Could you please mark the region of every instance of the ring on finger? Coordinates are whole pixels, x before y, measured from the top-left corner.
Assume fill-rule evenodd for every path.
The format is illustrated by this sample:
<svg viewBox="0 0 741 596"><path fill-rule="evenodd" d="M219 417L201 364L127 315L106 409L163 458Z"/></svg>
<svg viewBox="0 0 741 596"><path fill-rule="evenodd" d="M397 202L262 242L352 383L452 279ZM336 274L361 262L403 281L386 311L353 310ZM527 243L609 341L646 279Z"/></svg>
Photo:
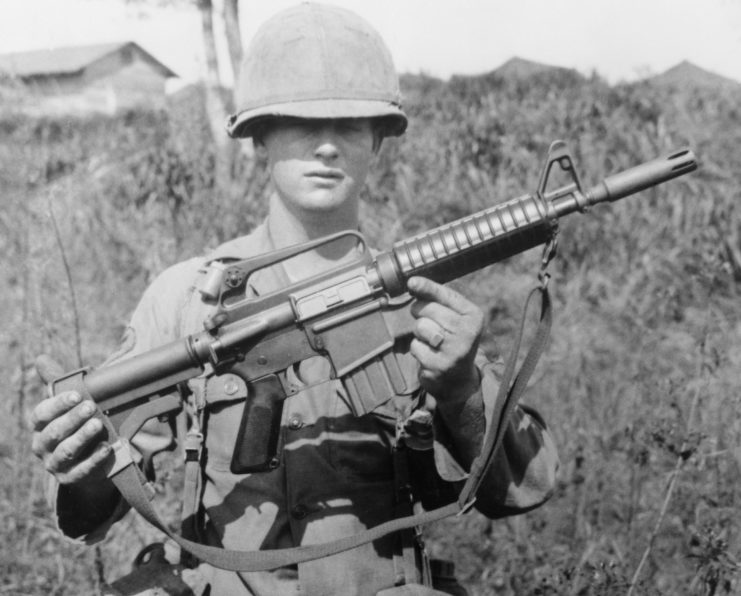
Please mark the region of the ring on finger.
<svg viewBox="0 0 741 596"><path fill-rule="evenodd" d="M445 339L445 332L442 328L433 335L430 339L428 343L433 349L437 349L441 346Z"/></svg>

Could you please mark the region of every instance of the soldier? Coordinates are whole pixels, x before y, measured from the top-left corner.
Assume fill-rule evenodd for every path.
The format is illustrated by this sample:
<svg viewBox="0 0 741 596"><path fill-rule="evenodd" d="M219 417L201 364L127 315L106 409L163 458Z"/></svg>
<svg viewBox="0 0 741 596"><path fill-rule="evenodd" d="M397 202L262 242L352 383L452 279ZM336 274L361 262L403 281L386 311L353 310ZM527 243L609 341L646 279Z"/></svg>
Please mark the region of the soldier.
<svg viewBox="0 0 741 596"><path fill-rule="evenodd" d="M317 356L287 372L298 391L284 402L280 433L282 450L264 471L236 474L229 469L247 393L239 383L212 375L191 384L194 423L200 423L205 443L198 470L192 533L208 544L236 550L276 549L323 542L350 535L408 513L411 504L398 501L399 486L411 483L416 501L432 507L454 495L481 449L485 428L493 422L498 384L493 368L478 350L483 321L480 309L456 291L420 277L409 280L416 337L398 350L409 392L402 395L379 395L369 414L353 416L340 382L331 378L327 361ZM203 320L214 310L197 291L210 262L229 257L245 258L359 226L359 194L384 138L403 134L407 125L391 55L376 31L354 13L333 6L305 3L277 14L260 28L245 54L241 75L239 111L228 120L229 135L253 141L256 152L265 159L273 186L267 219L250 234L227 243L207 257L188 260L165 270L146 291L132 317L122 347L109 361L127 358L202 329ZM111 450L90 404L71 392L46 399L35 408L33 450L56 480L56 517L63 533L90 544L98 541L127 508L104 472ZM449 573L430 578L419 541L393 535L336 555L271 571L240 573L209 569L211 595L352 594L391 594L417 583L417 593L466 593ZM493 519L539 507L552 493L558 460L551 438L537 413L518 407L500 452L477 494L476 509ZM333 267L354 256L356 245L342 240L253 274L247 291L259 296ZM172 442L174 437L146 429L133 440L145 461ZM447 566L433 563L432 571L445 572ZM403 441L413 449L395 449ZM400 463L399 452L412 459Z"/></svg>

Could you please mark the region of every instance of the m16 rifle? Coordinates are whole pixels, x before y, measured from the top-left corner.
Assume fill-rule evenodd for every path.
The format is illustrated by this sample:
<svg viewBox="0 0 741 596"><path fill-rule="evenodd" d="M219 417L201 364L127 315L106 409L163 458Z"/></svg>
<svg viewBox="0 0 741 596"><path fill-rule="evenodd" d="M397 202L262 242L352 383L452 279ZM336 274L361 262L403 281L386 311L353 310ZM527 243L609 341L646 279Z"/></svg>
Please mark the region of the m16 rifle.
<svg viewBox="0 0 741 596"><path fill-rule="evenodd" d="M560 140L552 144L535 193L515 198L394 244L391 250L372 256L361 233L349 231L217 267L202 289L204 299L215 302L216 312L204 322L205 330L103 368L75 370L51 382L52 393L74 390L97 403L98 413L118 445L134 436L146 420L176 412L183 407L178 387L205 372L237 374L247 385L248 393L231 467L234 474L267 470L277 448L283 401L297 391L284 374L289 367L317 354L330 360L333 375L343 382L355 415L363 415L393 395L405 391L405 383L394 350L395 343L411 336L414 321L410 315L406 281L417 274L444 283L539 245L554 243L560 218L602 202L617 200L697 169L694 153L684 149L611 176L584 191L567 146ZM348 236L358 240L357 259L264 296L245 298L247 282L255 272ZM547 191L551 171L557 163L569 182L553 191Z"/></svg>

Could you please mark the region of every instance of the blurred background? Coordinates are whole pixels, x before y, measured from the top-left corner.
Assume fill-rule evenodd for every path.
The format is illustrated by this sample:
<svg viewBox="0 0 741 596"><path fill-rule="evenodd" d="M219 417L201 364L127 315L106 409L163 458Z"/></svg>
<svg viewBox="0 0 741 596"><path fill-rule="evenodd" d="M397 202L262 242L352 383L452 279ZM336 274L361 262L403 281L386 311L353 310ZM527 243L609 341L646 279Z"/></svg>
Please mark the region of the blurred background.
<svg viewBox="0 0 741 596"><path fill-rule="evenodd" d="M364 233L382 250L404 237L534 190L551 140L566 140L585 184L686 145L698 155L699 171L622 201L562 220L558 258L551 265L555 315L553 335L524 401L541 411L558 443L562 461L557 493L545 507L524 516L492 523L474 513L427 529L432 554L453 560L472 594L627 594L714 594L739 594L741 448L739 442L741 227L737 205L741 196L741 3L735 1L551 2L365 2L341 3L369 19L386 39L394 55L411 124L404 138L386 141L364 197ZM226 138L223 121L233 108L232 82L242 48L260 22L291 2L259 0L183 1L25 0L0 6L0 298L4 307L0 368L5 388L0 401L0 495L0 594L81 594L128 571L136 551L160 536L134 515L125 518L97 550L73 545L58 536L44 496L44 471L31 454L27 414L44 393L32 364L37 353L51 353L67 369L98 364L113 350L144 287L165 267L248 231L265 215L267 182L250 149ZM508 351L527 290L535 283L541 253L538 248L455 282L488 313L485 347L492 357ZM160 460L159 507L174 525L178 520L180 464L177 455Z"/></svg>

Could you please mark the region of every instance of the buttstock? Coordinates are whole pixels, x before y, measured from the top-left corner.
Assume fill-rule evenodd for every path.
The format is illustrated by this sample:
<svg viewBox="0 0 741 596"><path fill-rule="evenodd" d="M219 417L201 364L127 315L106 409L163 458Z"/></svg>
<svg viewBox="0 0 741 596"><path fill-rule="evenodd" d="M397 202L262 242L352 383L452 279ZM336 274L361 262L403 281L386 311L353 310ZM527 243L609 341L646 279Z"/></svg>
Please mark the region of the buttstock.
<svg viewBox="0 0 741 596"><path fill-rule="evenodd" d="M82 398L92 401L96 407L96 417L101 420L107 432L109 438L119 436L130 440L150 418L158 418L178 412L182 409L182 398L176 393L141 395L135 400L127 401L120 409L109 409L105 400L97 402L89 387L87 380L88 376L94 373L90 368L82 368L68 373L52 381L49 386L51 394L57 394L67 391L77 392Z"/></svg>

